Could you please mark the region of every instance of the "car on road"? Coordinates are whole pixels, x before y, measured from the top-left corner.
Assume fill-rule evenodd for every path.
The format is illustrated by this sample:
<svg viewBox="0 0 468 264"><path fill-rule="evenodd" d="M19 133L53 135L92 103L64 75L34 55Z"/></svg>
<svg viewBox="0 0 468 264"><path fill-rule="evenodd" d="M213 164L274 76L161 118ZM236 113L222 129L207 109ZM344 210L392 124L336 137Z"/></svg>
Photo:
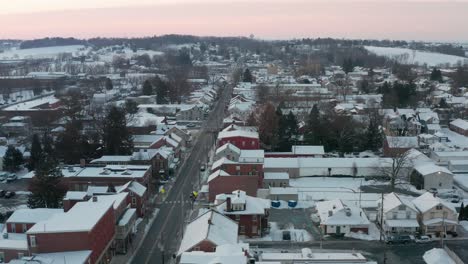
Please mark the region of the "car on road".
<svg viewBox="0 0 468 264"><path fill-rule="evenodd" d="M412 238L408 235L396 235L394 236L390 236L386 238L386 243L389 244L407 244L412 242Z"/></svg>
<svg viewBox="0 0 468 264"><path fill-rule="evenodd" d="M8 199L13 197L17 194L13 191L8 191L7 193L6 191L5 198L7 198Z"/></svg>
<svg viewBox="0 0 468 264"><path fill-rule="evenodd" d="M416 237L415 242L418 243L427 243L431 242L431 240L429 236L427 236L423 235L423 236Z"/></svg>
<svg viewBox="0 0 468 264"><path fill-rule="evenodd" d="M201 171L205 171L206 169L205 165L201 165L200 169Z"/></svg>
<svg viewBox="0 0 468 264"><path fill-rule="evenodd" d="M6 192L5 190L0 190L0 198L4 197L5 196Z"/></svg>
<svg viewBox="0 0 468 264"><path fill-rule="evenodd" d="M13 173L10 173L6 178L7 182L11 182L16 180L17 179L17 175Z"/></svg>
<svg viewBox="0 0 468 264"><path fill-rule="evenodd" d="M196 126L194 123L190 123L185 126L191 128L192 128Z"/></svg>

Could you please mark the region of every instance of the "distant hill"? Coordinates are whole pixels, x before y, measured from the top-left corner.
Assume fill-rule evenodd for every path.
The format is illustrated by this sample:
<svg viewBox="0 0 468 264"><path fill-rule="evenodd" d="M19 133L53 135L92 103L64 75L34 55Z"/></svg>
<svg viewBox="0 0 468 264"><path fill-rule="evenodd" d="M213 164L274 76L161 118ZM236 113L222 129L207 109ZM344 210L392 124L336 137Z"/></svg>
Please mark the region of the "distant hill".
<svg viewBox="0 0 468 264"><path fill-rule="evenodd" d="M47 38L23 41L20 45L20 49L40 48L47 47L63 46L74 45L86 45L88 41L71 38L62 38L56 37L54 38Z"/></svg>

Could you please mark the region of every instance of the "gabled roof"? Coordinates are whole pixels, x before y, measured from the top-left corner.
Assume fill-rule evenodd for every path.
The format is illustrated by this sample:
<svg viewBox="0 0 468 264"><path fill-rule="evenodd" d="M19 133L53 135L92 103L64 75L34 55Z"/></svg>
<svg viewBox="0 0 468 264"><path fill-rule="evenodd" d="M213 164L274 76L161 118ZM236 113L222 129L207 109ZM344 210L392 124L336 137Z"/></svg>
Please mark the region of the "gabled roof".
<svg viewBox="0 0 468 264"><path fill-rule="evenodd" d="M127 189L139 196L142 197L145 193L147 189L146 187L139 183L135 181L129 181L124 185L116 188L118 193L124 192Z"/></svg>
<svg viewBox="0 0 468 264"><path fill-rule="evenodd" d="M433 163L423 163L415 166L414 169L415 170L420 174L424 176L427 175L435 173L444 173L452 175L452 172L445 167L443 167L436 165Z"/></svg>
<svg viewBox="0 0 468 264"><path fill-rule="evenodd" d="M424 213L439 205L442 205L447 208L451 210L455 213L456 213L456 209L450 204L443 201L439 198L434 196L432 193L427 192L414 199L412 202L418 210L422 213Z"/></svg>
<svg viewBox="0 0 468 264"><path fill-rule="evenodd" d="M383 210L385 213L388 212L401 205L404 205L412 210L417 212L417 210L412 203L408 200L404 198L393 192L389 194L386 194L384 197L383 206Z"/></svg>
<svg viewBox="0 0 468 264"><path fill-rule="evenodd" d="M216 161L212 164L212 170L216 169L217 168L218 168L224 164L237 164L237 162L232 161L224 157Z"/></svg>
<svg viewBox="0 0 468 264"><path fill-rule="evenodd" d="M231 175L223 170L218 170L209 175L208 179L208 183L209 182L214 179L220 176L231 176Z"/></svg>
<svg viewBox="0 0 468 264"><path fill-rule="evenodd" d="M238 240L238 224L229 218L213 210L209 210L197 218L187 225L178 253L178 256L184 252L189 251L199 243L206 240L217 246L228 244L237 244Z"/></svg>
<svg viewBox="0 0 468 264"><path fill-rule="evenodd" d="M343 202L339 199L334 199L334 200L319 202L316 205L317 210L320 217L321 223L325 225L367 225L370 223L366 215L361 208L355 207L349 207L343 204ZM330 211L332 213L330 216Z"/></svg>
<svg viewBox="0 0 468 264"><path fill-rule="evenodd" d="M230 150L240 155L241 154L241 150L237 147L234 145L230 143L226 143L228 144L225 144L216 149L216 154L218 154L225 150L229 149Z"/></svg>
<svg viewBox="0 0 468 264"><path fill-rule="evenodd" d="M239 130L234 130L232 131L223 131L219 132L218 137L218 139L230 138L235 137L240 137L253 138L258 139L259 137L259 136L258 132L247 131Z"/></svg>
<svg viewBox="0 0 468 264"><path fill-rule="evenodd" d="M216 205L216 209L221 213L227 215L264 215L266 209L270 209L270 204L271 204L270 200L249 196L245 192L240 190L232 191L232 194L220 194L216 195L215 203ZM245 210L239 211L227 211L226 205L227 207L226 199L231 197L231 203L234 204L237 202L240 203L245 204Z"/></svg>

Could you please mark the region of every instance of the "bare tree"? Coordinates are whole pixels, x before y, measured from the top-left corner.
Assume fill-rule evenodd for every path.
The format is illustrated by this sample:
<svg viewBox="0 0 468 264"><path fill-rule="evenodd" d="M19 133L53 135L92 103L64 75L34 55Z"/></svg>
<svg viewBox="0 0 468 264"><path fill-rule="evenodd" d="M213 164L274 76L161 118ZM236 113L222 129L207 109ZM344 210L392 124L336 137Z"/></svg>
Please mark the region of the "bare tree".
<svg viewBox="0 0 468 264"><path fill-rule="evenodd" d="M257 101L261 102L265 102L267 99L269 95L269 87L264 84L261 84L256 87L256 93Z"/></svg>
<svg viewBox="0 0 468 264"><path fill-rule="evenodd" d="M390 181L391 191L394 191L396 185L404 181L408 181L409 176L409 172L408 168L412 165L412 159L410 150L405 151L400 148L395 148L388 151L389 152L388 159L381 161L378 169L378 173L383 176L391 180ZM400 138L396 137L392 137L388 140L393 141L390 143L394 146L399 146L401 142Z"/></svg>

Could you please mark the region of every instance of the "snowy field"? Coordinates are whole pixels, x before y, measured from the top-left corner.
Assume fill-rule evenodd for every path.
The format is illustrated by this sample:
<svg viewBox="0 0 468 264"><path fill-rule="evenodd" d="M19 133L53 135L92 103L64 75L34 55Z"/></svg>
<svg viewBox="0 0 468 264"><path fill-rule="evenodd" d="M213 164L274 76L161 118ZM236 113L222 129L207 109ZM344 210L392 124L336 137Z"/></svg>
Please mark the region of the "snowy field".
<svg viewBox="0 0 468 264"><path fill-rule="evenodd" d="M0 59L6 59L4 60L13 59L24 59L33 58L38 59L49 58L54 59L58 54L63 53L72 53L75 55L78 53L82 53L86 52L85 46L81 45L71 45L67 46L60 46L39 48L23 49L14 49L3 52L5 53L0 53Z"/></svg>
<svg viewBox="0 0 468 264"><path fill-rule="evenodd" d="M394 59L399 59L400 62L406 64L426 64L429 66L434 66L442 64L449 64L454 65L460 62L464 64L468 64L468 58L457 56L438 53L427 52L421 51L415 51L410 49L404 48L377 47L373 46L365 46L366 49L371 52L378 55L383 56Z"/></svg>

